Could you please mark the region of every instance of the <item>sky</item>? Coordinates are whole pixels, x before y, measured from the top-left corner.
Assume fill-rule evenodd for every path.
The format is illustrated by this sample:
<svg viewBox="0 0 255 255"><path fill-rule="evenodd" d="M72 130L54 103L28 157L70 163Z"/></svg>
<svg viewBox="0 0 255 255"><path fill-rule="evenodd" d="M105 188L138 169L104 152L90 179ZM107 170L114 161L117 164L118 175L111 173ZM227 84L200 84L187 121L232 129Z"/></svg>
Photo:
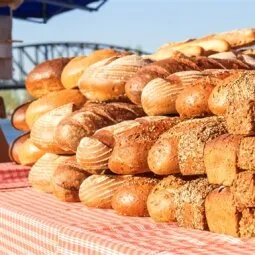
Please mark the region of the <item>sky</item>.
<svg viewBox="0 0 255 255"><path fill-rule="evenodd" d="M31 43L65 41L81 41L114 44L120 46L135 48L139 47L148 52L153 52L163 44L172 41L177 41L204 36L208 34L232 30L238 28L255 27L255 0L168 0L110 0L97 12L91 13L79 10L74 10L60 15L53 18L46 24L36 24L18 20L14 20L13 25L13 39L20 40L27 44Z"/></svg>

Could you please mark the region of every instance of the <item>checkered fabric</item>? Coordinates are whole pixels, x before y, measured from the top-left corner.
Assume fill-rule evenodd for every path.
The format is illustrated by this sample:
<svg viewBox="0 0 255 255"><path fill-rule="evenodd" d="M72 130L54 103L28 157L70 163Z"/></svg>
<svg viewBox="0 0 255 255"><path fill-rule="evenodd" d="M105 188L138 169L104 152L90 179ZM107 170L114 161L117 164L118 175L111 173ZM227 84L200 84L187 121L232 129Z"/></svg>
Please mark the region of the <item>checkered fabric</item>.
<svg viewBox="0 0 255 255"><path fill-rule="evenodd" d="M220 235L208 232L181 228L175 224L155 223L149 218L125 217L117 215L111 210L107 210L88 208L79 203L66 203L58 201L51 195L38 192L28 188L13 190L2 190L0 204L0 255L7 255L106 255L170 255L174 254L181 255L193 254L206 255L210 254L225 255L235 254L250 255L255 255L255 239L243 240L224 235Z"/></svg>
<svg viewBox="0 0 255 255"><path fill-rule="evenodd" d="M10 162L6 163L0 163L0 190L3 189L12 188L29 187L29 186L27 178L29 173L30 167L26 166L17 165L17 164Z"/></svg>

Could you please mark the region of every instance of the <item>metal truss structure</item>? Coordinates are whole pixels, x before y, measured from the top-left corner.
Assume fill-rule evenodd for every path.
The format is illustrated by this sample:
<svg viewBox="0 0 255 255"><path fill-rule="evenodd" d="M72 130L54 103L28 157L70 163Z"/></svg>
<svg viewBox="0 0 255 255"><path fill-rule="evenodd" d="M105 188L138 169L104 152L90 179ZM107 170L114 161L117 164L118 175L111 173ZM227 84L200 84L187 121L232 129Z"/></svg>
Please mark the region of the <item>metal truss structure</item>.
<svg viewBox="0 0 255 255"><path fill-rule="evenodd" d="M106 48L117 49L115 50L125 51L123 50L131 51L140 55L143 54L149 54L138 49L133 49L112 45L95 43L81 42L53 42L55 43L32 44L13 47L13 79L6 81L0 81L0 89L16 89L25 88L25 80L28 74L35 66L44 61L56 58L63 57L71 57L81 55L86 55L95 50Z"/></svg>

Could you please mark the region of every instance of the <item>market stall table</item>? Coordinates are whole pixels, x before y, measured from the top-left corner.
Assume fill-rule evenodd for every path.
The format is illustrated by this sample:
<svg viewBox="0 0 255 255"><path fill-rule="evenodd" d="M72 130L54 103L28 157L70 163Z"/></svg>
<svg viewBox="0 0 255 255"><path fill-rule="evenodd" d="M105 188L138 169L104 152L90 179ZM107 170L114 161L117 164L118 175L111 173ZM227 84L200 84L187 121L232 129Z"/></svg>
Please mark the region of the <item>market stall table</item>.
<svg viewBox="0 0 255 255"><path fill-rule="evenodd" d="M153 222L150 218L125 217L116 215L112 210L107 210L88 208L79 203L66 203L56 200L52 195L37 192L29 187L23 188L10 189L10 184L7 189L1 188L0 213L0 255L16 255L49 254L56 255L60 254L73 255L81 255L100 254L104 255L127 254L147 255L194 254L220 254L224 255L235 254L239 254L248 255L255 254L255 239L243 240L224 235L220 235L209 232L180 228L175 224L161 224ZM13 169L18 166L12 165ZM14 179L14 184L17 183Z"/></svg>

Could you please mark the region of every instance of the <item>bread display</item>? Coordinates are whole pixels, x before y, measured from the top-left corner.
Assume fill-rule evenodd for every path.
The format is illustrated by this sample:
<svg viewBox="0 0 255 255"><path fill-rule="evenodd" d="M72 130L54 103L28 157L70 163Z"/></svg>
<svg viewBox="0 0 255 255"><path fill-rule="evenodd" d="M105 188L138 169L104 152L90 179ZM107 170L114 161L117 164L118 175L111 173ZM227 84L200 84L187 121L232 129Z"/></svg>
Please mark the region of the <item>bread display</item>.
<svg viewBox="0 0 255 255"><path fill-rule="evenodd" d="M147 64L149 62L138 56L134 55L128 55L126 56L119 56L113 57L100 61L95 64L91 66L84 72L79 81L79 88L82 93L90 100L97 101L105 101L110 100L117 99L124 96L125 92L125 84L127 80L134 76L138 69Z"/></svg>
<svg viewBox="0 0 255 255"><path fill-rule="evenodd" d="M81 169L77 163L76 160L75 156L72 156L68 157L59 163L54 172L52 179L52 185L53 193L59 200L67 202L78 202L80 201L79 196L79 191L81 183L90 175Z"/></svg>
<svg viewBox="0 0 255 255"><path fill-rule="evenodd" d="M246 101L231 102L227 108L226 113L225 115L227 128L229 133L233 134L242 135L255 135L255 101L253 100L244 100Z"/></svg>
<svg viewBox="0 0 255 255"><path fill-rule="evenodd" d="M97 50L93 52L86 57L87 56L79 56L72 59L64 68L61 75L61 81L64 87L68 89L78 87L78 82L83 73L85 72L87 68L95 63L104 59L107 58L119 55L120 53L117 52L111 49L100 49L102 50Z"/></svg>
<svg viewBox="0 0 255 255"><path fill-rule="evenodd" d="M223 185L227 186L231 186L236 176L239 171L238 164L238 153L241 141L243 137L237 135L225 134L214 139L210 141L205 145L204 156L204 162L207 176L209 183Z"/></svg>
<svg viewBox="0 0 255 255"><path fill-rule="evenodd" d="M147 160L148 153L151 147L162 133L172 127L180 121L176 116L175 118L169 118L160 120L156 122L149 122L142 125L137 126L121 134L118 138L113 149L111 157L110 157L108 166L111 171L118 174L134 174L148 172L149 168Z"/></svg>
<svg viewBox="0 0 255 255"><path fill-rule="evenodd" d="M147 200L148 196L155 185L157 184L158 180L154 178L142 177L134 177L118 188L112 198L112 207L118 214L128 216L140 217L144 217L149 216L147 208Z"/></svg>
<svg viewBox="0 0 255 255"><path fill-rule="evenodd" d="M16 108L13 112L11 118L11 122L12 126L18 130L25 131L25 132L30 131L30 129L27 124L26 121L26 112L31 102L27 102L27 103L21 105Z"/></svg>
<svg viewBox="0 0 255 255"><path fill-rule="evenodd" d="M54 174L60 163L67 159L67 156L61 156L54 154L50 153L46 153L34 164L29 173L28 179L33 188L39 191L43 192L52 193L53 191L53 182L52 182Z"/></svg>
<svg viewBox="0 0 255 255"><path fill-rule="evenodd" d="M64 105L47 112L38 118L33 125L31 131L31 135L30 133L31 140L37 147L46 152L54 153L59 154L73 154L73 152L68 150L63 150L58 144L55 139L55 134L57 125L59 124L62 119L74 111L75 107L72 103L71 103Z"/></svg>
<svg viewBox="0 0 255 255"><path fill-rule="evenodd" d="M48 112L56 108L69 103L73 103L77 108L80 108L85 104L86 100L84 96L78 91L80 90L70 90L67 89L65 90L54 92L52 92L45 96L32 102L29 106L26 112L26 122L30 129L31 129L34 123L39 117Z"/></svg>
<svg viewBox="0 0 255 255"><path fill-rule="evenodd" d="M127 176L104 175L91 175L83 181L80 187L79 194L80 201L87 206L91 207L102 208L112 208L112 198L119 186L120 187L131 177Z"/></svg>
<svg viewBox="0 0 255 255"><path fill-rule="evenodd" d="M64 89L63 85L61 81L61 74L64 68L70 60L69 58L57 58L59 59L49 60L44 62L36 66L28 75L26 81L26 88L29 94L34 97L37 98L44 96L51 92L56 91L62 90Z"/></svg>
<svg viewBox="0 0 255 255"><path fill-rule="evenodd" d="M204 162L204 151L206 143L211 140L227 132L226 130L225 123L224 119L215 116L201 119L201 124L194 127L187 132L184 133L180 138L178 144L178 156L180 171L183 175L198 175L206 173Z"/></svg>
<svg viewBox="0 0 255 255"><path fill-rule="evenodd" d="M92 136L95 132L95 131L106 126L115 124L125 120L133 119L145 115L141 107L129 103L115 102L112 103L88 103L81 109L68 116L61 121L58 126L55 133L55 138L60 147L64 150L76 151L80 141L83 137Z"/></svg>
<svg viewBox="0 0 255 255"><path fill-rule="evenodd" d="M148 197L147 202L147 206L150 217L157 222L172 222L176 221L176 212L177 206L176 208L177 203L174 201L177 201L180 187L186 183L183 179L177 176L176 177L173 175L169 175L169 176L160 181L152 190Z"/></svg>
<svg viewBox="0 0 255 255"><path fill-rule="evenodd" d="M206 217L208 225L210 231L221 234L225 234L237 237L239 236L239 221L241 214L237 209L234 202L234 198L230 188L222 186L210 192L206 198L205 203L205 207Z"/></svg>
<svg viewBox="0 0 255 255"><path fill-rule="evenodd" d="M152 55L140 56L127 52L119 52L109 49L98 50L86 56L46 61L33 69L26 80L26 86L30 94L38 99L20 106L12 113L12 125L17 129L30 132L17 138L10 147L11 159L17 163L31 166L28 180L32 187L40 191L50 193L63 202L80 202L85 206L106 209L113 209L118 215L134 217L150 217L156 222L169 223L182 227L208 231L243 238L255 237L255 102L255 55L253 49L242 48L255 43L255 29L242 29L164 45ZM116 216L120 221L122 216Z"/></svg>

